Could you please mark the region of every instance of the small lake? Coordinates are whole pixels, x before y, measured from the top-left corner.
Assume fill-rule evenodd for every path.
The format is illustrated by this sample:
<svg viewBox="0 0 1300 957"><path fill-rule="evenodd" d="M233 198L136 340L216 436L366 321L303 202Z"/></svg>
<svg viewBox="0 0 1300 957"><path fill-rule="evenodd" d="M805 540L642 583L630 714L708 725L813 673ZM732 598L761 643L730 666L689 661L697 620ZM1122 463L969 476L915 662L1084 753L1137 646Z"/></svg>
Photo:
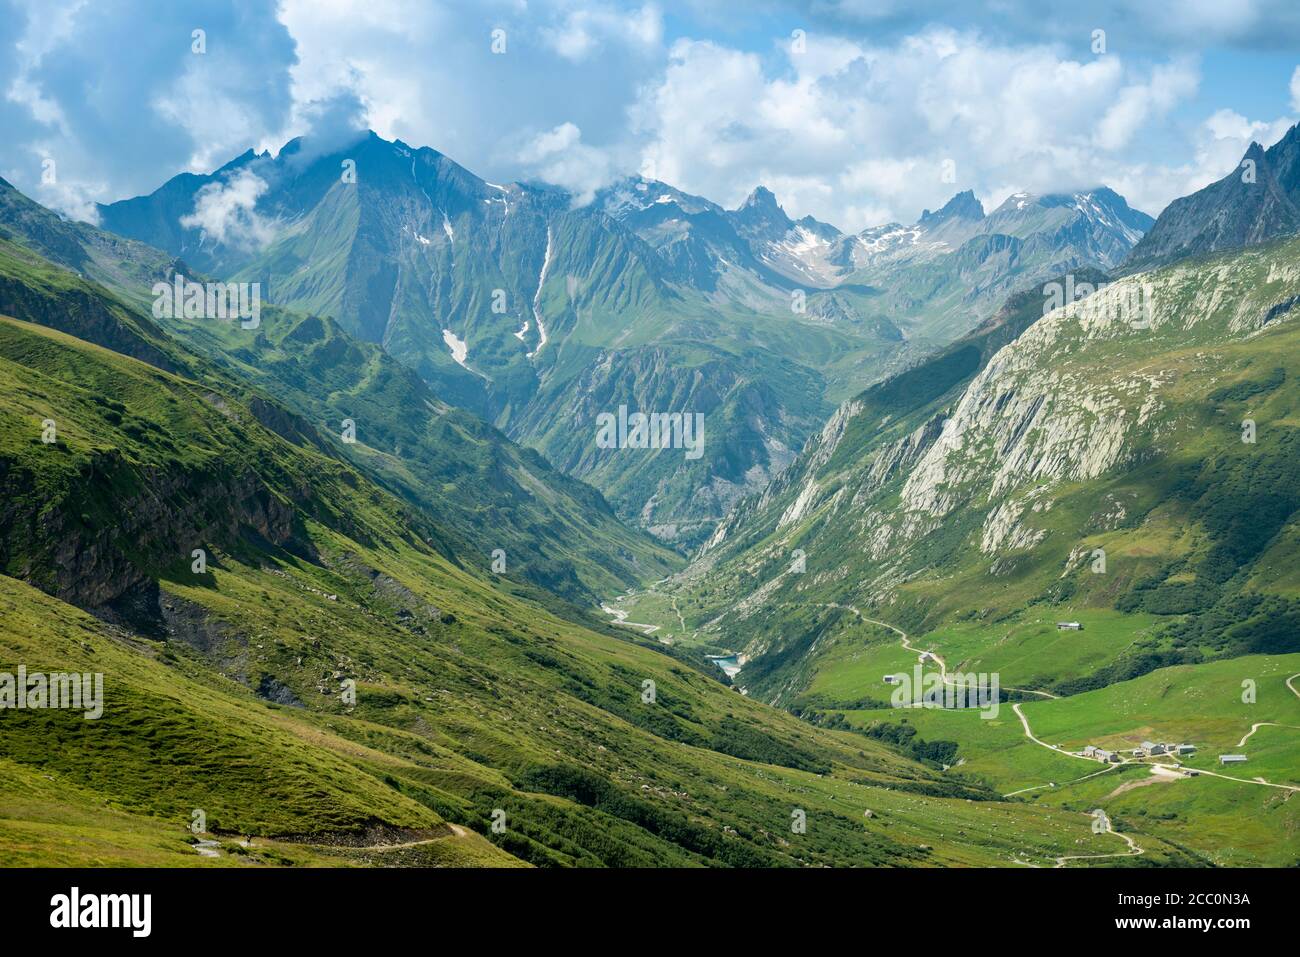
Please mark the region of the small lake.
<svg viewBox="0 0 1300 957"><path fill-rule="evenodd" d="M743 663L740 655L734 654L727 656L708 656L710 660L720 667L729 678L733 678L741 669Z"/></svg>

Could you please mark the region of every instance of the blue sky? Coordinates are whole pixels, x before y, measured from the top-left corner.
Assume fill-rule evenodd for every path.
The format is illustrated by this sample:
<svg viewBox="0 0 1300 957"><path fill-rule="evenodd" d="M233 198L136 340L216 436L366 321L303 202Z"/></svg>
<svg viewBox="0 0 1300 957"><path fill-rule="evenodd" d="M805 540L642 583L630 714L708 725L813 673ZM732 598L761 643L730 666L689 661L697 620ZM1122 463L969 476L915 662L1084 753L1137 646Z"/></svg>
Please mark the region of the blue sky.
<svg viewBox="0 0 1300 957"><path fill-rule="evenodd" d="M492 181L540 178L569 188L580 202L618 175L641 171L731 206L761 182L771 188L792 215L811 214L847 229L915 217L970 187L990 207L1017 190L1040 192L1106 183L1148 212L1231 171L1252 138L1271 144L1300 116L1300 7L1291 0L1187 0L1143 3L919 0L753 0L749 3L477 0L212 0L161 4L147 0L0 0L0 174L37 199L81 218L94 218L94 205L151 190L179 171L209 171L249 147L275 150L295 134L330 138L358 126L438 149ZM492 30L504 30L504 52L492 52ZM194 52L193 30L204 30L204 51Z"/></svg>

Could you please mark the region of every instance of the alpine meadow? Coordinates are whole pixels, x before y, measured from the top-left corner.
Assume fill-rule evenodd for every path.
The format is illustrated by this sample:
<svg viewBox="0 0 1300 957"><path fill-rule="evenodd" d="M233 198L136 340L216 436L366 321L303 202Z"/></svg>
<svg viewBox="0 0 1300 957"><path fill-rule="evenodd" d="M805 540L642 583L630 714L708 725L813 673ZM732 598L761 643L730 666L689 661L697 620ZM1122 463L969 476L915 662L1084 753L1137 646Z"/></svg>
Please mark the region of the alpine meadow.
<svg viewBox="0 0 1300 957"><path fill-rule="evenodd" d="M10 921L45 931L187 940L196 931L190 900L210 901L263 941L342 940L365 929L498 905L521 930L548 894L581 894L584 908L635 921L637 899L664 910L848 911L864 899L901 911L928 897L1000 927L1027 904L1092 930L1291 928L1282 869L1300 867L1300 12L1285 0L977 4L686 0L0 0L0 699L0 866ZM553 870L616 869L580 886Z"/></svg>

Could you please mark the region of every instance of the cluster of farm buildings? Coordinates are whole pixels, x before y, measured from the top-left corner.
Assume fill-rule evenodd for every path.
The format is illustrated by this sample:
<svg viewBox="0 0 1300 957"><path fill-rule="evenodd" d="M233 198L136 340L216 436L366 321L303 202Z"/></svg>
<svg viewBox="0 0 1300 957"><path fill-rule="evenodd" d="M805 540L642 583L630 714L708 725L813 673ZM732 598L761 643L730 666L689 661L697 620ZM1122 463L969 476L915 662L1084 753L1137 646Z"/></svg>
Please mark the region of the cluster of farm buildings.
<svg viewBox="0 0 1300 957"><path fill-rule="evenodd" d="M1166 755L1174 757L1185 757L1193 755L1197 748L1191 744L1164 743L1147 740L1131 750L1133 758L1154 757ZM1079 753L1085 757L1093 758L1104 763L1118 763L1122 760L1119 751L1108 750L1089 744ZM1240 754L1220 754L1219 763L1223 765L1246 762L1247 756Z"/></svg>
<svg viewBox="0 0 1300 957"><path fill-rule="evenodd" d="M1196 749L1194 745L1188 744L1162 743L1150 741L1143 741L1139 747L1132 749L1131 754L1136 758L1165 755L1178 756L1189 756L1195 753ZM1119 751L1112 751L1089 745L1083 749L1082 756L1090 757L1106 763L1117 763L1121 760Z"/></svg>

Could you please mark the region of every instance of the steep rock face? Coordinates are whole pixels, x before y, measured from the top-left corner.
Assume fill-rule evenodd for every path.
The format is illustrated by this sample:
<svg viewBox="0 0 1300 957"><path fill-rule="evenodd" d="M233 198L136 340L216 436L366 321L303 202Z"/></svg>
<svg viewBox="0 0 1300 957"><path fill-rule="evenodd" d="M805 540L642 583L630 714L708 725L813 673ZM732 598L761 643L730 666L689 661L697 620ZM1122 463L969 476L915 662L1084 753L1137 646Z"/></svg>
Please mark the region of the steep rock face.
<svg viewBox="0 0 1300 957"><path fill-rule="evenodd" d="M761 489L793 460L798 441L821 412L816 381L792 364L785 364L764 375L731 355L702 348L704 360L682 369L671 349L652 347L638 350L602 352L579 377L545 392L547 402L539 402L518 427L537 437L540 449L564 471L611 490L616 500L627 487L650 490L635 518L660 537L690 546L707 534L738 498ZM695 453L682 446L661 448L601 447L597 440L601 415L619 416L622 406L628 415L653 413L691 415L703 430L693 438L702 443Z"/></svg>
<svg viewBox="0 0 1300 957"><path fill-rule="evenodd" d="M859 403L850 400L837 409L820 431L810 439L796 460L796 464L765 485L757 496L739 502L717 526L713 534L700 550L699 557L706 561L711 551L726 540L731 531L742 526L778 502L787 502L777 522L778 527L794 522L804 515L817 499L820 487L815 477L836 449L844 436L847 425L862 408Z"/></svg>
<svg viewBox="0 0 1300 957"><path fill-rule="evenodd" d="M764 241L779 241L795 225L778 203L773 193L765 187L760 186L755 188L742 204L729 217L740 232L748 238Z"/></svg>
<svg viewBox="0 0 1300 957"><path fill-rule="evenodd" d="M936 211L924 210L918 222L919 225L928 229L932 229L949 220L964 220L976 223L984 218L985 212L981 203L974 195L973 191L968 190L955 195L942 207Z"/></svg>
<svg viewBox="0 0 1300 957"><path fill-rule="evenodd" d="M1218 181L1193 194L1174 200L1122 263L1122 272L1130 273L1191 256L1199 256L1255 245L1300 232L1300 126L1296 126L1268 150L1253 142L1236 169Z"/></svg>
<svg viewBox="0 0 1300 957"><path fill-rule="evenodd" d="M0 474L5 504L0 516L0 567L69 603L93 610L109 606L151 580L190 564L192 549L203 549L215 565L218 552L239 552L248 541L311 559L315 552L299 524L306 517L368 542L375 536L342 504L358 477L344 466L311 452L297 453L264 429L236 402L208 393L194 397L182 383L141 367L126 373L118 383L173 396L176 408L231 444L223 451L200 438L186 459L165 456L175 445L172 423L144 425L115 400L87 401L76 416L54 423L78 436L93 429L101 441L121 436L119 445L73 451L60 440L22 444L0 456ZM102 371L75 346L48 343L10 322L1 330L7 357L30 370L44 369L45 381L32 375L32 395L40 396L71 367ZM295 458L308 467L299 474L287 467ZM38 495L54 488L63 490L55 501ZM10 375L29 376L15 365Z"/></svg>
<svg viewBox="0 0 1300 957"><path fill-rule="evenodd" d="M1234 309L1243 291L1243 269L1237 264L1223 261L1208 269L1173 268L1153 277L1128 277L1076 304L1052 311L999 351L969 385L943 426L910 470L889 512L869 512L860 520L868 539L867 555L877 561L936 528L958 510L977 518L982 529L981 548L987 554L1035 544L1043 535L1017 525L1026 512L1051 508L1041 500L1052 487L1065 483L1088 482L1125 465L1138 447L1137 435L1162 408L1161 393L1174 374L1154 368L1137 374L1100 374L1096 366L1076 358L1138 338L1151 342L1196 333L1198 324L1220 321L1229 335L1248 335L1264 326L1258 308ZM1270 270L1271 281L1292 282L1300 272L1278 265ZM1190 312L1182 308L1189 295L1203 307ZM1145 304L1138 315L1130 310L1134 302Z"/></svg>
<svg viewBox="0 0 1300 957"><path fill-rule="evenodd" d="M103 300L80 289L70 289L58 297L60 309L49 310L50 295L32 288L29 278L0 273L0 314L44 324L170 371L179 371L169 355L163 349L140 334L132 319Z"/></svg>
<svg viewBox="0 0 1300 957"><path fill-rule="evenodd" d="M147 484L137 486L136 494L119 500L122 522L112 527L88 528L69 516L86 514L91 505L82 495L61 504L53 519L38 523L32 516L10 515L15 527L31 533L29 543L35 547L34 561L21 577L31 581L32 569L48 562L57 570L50 593L64 601L92 610L110 606L150 579L151 564L141 566L135 554L172 555L177 564L189 563L192 547L212 552L236 549L245 538L252 537L278 547L294 546L292 507L272 494L250 471L228 477L149 473ZM106 486L122 488L134 483L135 475L119 455L110 455L88 463L82 474L86 489L101 493ZM221 514L202 514L191 505L178 511L173 503L202 501L199 495L227 506Z"/></svg>
<svg viewBox="0 0 1300 957"><path fill-rule="evenodd" d="M69 273L54 270L32 249L40 242L12 230L13 239L0 238L0 314L42 324L174 373L191 373L193 363L169 342L163 330L147 318L131 310L127 305L99 293L97 288ZM74 250L62 250L69 258L65 263L88 263L91 256L68 235L56 229L61 223L45 210L43 218L28 214L24 206L35 206L23 197L6 195L0 187L0 218L16 209L23 225L33 228L40 235L54 231L61 241L56 246L72 245ZM54 220L56 228L49 229L49 220Z"/></svg>
<svg viewBox="0 0 1300 957"><path fill-rule="evenodd" d="M1043 292L1035 287L1011 297L998 314L968 336L911 367L875 385L840 406L818 434L811 437L789 470L757 495L739 502L698 555L702 563L717 560L719 549L731 556L740 548L739 541L753 542L786 526L795 525L830 498L842 498L862 509L883 485L903 478L938 439L953 409L944 402L958 403L967 385L1006 344L1013 341L1043 315ZM1101 284L1105 274L1087 269L1074 277L1079 283Z"/></svg>

